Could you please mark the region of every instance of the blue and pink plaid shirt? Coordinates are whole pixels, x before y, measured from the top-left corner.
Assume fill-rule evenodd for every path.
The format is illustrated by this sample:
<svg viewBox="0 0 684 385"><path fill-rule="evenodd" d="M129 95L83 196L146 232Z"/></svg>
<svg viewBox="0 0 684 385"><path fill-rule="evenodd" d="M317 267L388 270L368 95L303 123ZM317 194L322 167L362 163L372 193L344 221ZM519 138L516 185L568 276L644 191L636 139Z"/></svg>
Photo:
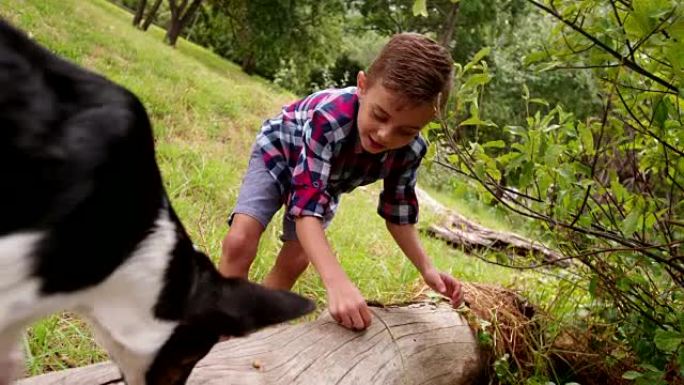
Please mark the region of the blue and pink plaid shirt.
<svg viewBox="0 0 684 385"><path fill-rule="evenodd" d="M281 113L274 118L265 121L257 138L257 147L261 150L267 169L277 181L290 217L314 216L329 220L334 215L341 193L349 192L359 186L369 184L380 179L384 180L383 190L379 197L378 214L390 222L398 224L413 224L417 222L419 209L415 191L417 169L427 150L427 144L420 135L405 147L377 154L369 154L362 149L356 123L359 104L355 86L343 89L331 89L318 92L284 107Z"/></svg>

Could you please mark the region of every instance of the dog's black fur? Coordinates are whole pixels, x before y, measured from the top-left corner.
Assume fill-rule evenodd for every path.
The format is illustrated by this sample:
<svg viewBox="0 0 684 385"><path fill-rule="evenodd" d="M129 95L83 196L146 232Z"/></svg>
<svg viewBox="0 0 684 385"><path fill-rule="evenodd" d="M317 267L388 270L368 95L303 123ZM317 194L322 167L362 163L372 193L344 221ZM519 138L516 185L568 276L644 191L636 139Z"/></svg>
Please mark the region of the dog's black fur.
<svg viewBox="0 0 684 385"><path fill-rule="evenodd" d="M183 384L197 361L206 354L221 335L239 336L262 327L298 317L314 309L311 302L288 292L269 290L243 280L222 278L207 256L196 250L170 204L155 159L153 134L145 109L136 96L124 88L56 56L4 21L0 20L0 179L0 238L33 231L42 234L31 254L30 271L25 279L39 282L39 298L78 298L79 294L100 285L136 255L143 242L160 230L157 220L165 214L174 229L171 252L154 257L168 260L157 300L150 312L153 318L175 324L173 332L157 350L142 374L126 366L125 360L113 355L128 382L137 384L136 376L145 376L144 384ZM0 332L28 319L4 324L0 313ZM77 302L74 311L91 306ZM2 302L3 288L0 284L0 305L13 302ZM140 293L130 292L131 299ZM97 299L106 304L109 298ZM46 314L31 314L35 318Z"/></svg>

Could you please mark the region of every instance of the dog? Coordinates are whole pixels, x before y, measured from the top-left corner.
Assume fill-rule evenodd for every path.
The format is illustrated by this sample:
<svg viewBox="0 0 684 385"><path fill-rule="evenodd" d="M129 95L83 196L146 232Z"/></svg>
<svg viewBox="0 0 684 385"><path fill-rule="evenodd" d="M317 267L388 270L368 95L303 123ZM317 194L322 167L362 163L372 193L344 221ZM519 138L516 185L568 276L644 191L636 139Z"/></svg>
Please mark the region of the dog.
<svg viewBox="0 0 684 385"><path fill-rule="evenodd" d="M152 129L146 110L137 97L127 89L55 55L0 18L0 278L0 385L9 384L19 358L17 342L25 327L41 317L63 310L76 312L89 322L96 337L122 372L122 381L129 385L184 385L194 366L222 336L241 336L260 328L297 318L314 310L313 302L290 292L271 290L242 279L222 277L208 257L195 247L173 209L156 162Z"/></svg>

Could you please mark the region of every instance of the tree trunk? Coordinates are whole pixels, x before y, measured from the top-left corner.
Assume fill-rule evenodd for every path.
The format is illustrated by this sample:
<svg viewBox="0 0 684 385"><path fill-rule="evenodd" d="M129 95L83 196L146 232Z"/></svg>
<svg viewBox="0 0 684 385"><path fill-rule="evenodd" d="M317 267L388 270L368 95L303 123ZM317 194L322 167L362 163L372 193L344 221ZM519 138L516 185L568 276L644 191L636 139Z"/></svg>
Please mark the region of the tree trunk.
<svg viewBox="0 0 684 385"><path fill-rule="evenodd" d="M489 229L468 219L464 216L452 210L445 207L430 197L424 190L416 188L416 192L420 202L446 218L443 224L439 225L432 224L424 231L429 235L443 240L457 248L461 248L465 252L476 250L500 250L512 254L526 256L530 253L537 256L546 263L550 263L560 266L568 266L569 262L558 252L547 247L540 242L528 239L517 234Z"/></svg>
<svg viewBox="0 0 684 385"><path fill-rule="evenodd" d="M243 57L241 64L241 69L246 73L252 75L256 68L256 64L255 57L254 53L250 51Z"/></svg>
<svg viewBox="0 0 684 385"><path fill-rule="evenodd" d="M184 0L180 5L180 7L176 5L175 0L169 0L169 2L171 13L171 18L165 39L168 44L175 47L178 38L184 27L190 20L201 4L203 0L194 0L186 9L187 0Z"/></svg>
<svg viewBox="0 0 684 385"><path fill-rule="evenodd" d="M217 344L208 355L197 364L188 381L188 385L211 384L255 385L268 384L375 384L379 385L444 384L455 385L476 383L484 370L484 359L475 336L465 320L446 304L419 303L400 307L371 307L374 316L372 325L364 332L354 332L342 328L326 313L316 321L293 325L282 325L264 330L244 338L238 338ZM90 366L53 373L20 381L17 385L44 385L53 384L90 385L110 381L120 377L113 364L98 364Z"/></svg>
<svg viewBox="0 0 684 385"><path fill-rule="evenodd" d="M165 39L166 42L173 47L175 47L177 39L180 34L182 27L180 20L172 18L169 25Z"/></svg>
<svg viewBox="0 0 684 385"><path fill-rule="evenodd" d="M162 2L162 0L155 0L155 2L152 6L148 13L146 18L142 25L142 30L147 31L150 25L151 25L155 18L159 8Z"/></svg>
<svg viewBox="0 0 684 385"><path fill-rule="evenodd" d="M452 39L455 28L456 20L460 3L453 3L446 20L443 26L439 36L438 41L443 47L448 47Z"/></svg>
<svg viewBox="0 0 684 385"><path fill-rule="evenodd" d="M138 27L139 27L141 22L143 18L144 11L147 3L147 0L139 0L136 9L132 23L133 26Z"/></svg>

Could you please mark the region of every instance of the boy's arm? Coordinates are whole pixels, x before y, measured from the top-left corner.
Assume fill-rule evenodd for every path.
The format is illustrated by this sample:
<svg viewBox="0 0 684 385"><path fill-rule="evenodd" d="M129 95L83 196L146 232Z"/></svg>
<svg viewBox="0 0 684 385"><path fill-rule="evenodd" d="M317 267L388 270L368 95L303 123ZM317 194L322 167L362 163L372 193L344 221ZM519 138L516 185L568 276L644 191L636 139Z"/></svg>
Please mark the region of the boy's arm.
<svg viewBox="0 0 684 385"><path fill-rule="evenodd" d="M357 288L349 279L337 260L326 238L322 224L319 218L312 216L302 216L295 219L297 236L302 247L322 279L328 295L328 304L331 315L340 323L348 329L362 330L371 325L371 315L365 300Z"/></svg>
<svg viewBox="0 0 684 385"><path fill-rule="evenodd" d="M417 230L413 224L396 224L386 220L387 228L397 244L422 275L426 283L434 290L448 297L451 301L454 307L459 307L463 300L463 296L460 283L455 279L446 273L440 272L435 268L423 248L420 242Z"/></svg>

